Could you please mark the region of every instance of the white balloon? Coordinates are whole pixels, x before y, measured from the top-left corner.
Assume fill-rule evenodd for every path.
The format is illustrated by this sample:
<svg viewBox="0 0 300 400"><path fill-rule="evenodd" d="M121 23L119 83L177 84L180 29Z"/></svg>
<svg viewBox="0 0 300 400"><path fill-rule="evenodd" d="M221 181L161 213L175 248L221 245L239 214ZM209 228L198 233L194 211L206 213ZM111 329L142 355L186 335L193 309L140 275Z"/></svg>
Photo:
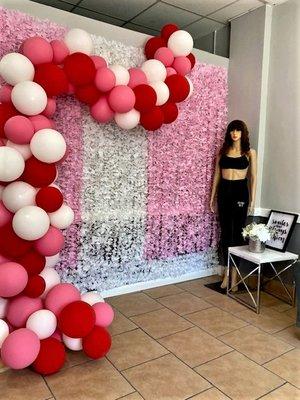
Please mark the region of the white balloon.
<svg viewBox="0 0 300 400"><path fill-rule="evenodd" d="M45 339L51 336L55 332L57 325L57 320L55 315L51 310L42 309L44 310L39 310L30 315L26 323L26 328L27 328L36 333L40 340Z"/></svg>
<svg viewBox="0 0 300 400"><path fill-rule="evenodd" d="M140 112L134 109L133 109L128 112L124 113L116 113L114 118L119 127L123 129L132 129L136 127L139 123L140 119Z"/></svg>
<svg viewBox="0 0 300 400"><path fill-rule="evenodd" d="M12 221L13 229L16 234L23 239L28 240L36 240L44 236L48 230L50 225L50 221L48 215L42 208L35 206L25 206L18 210L14 216Z"/></svg>
<svg viewBox="0 0 300 400"><path fill-rule="evenodd" d="M186 76L185 78L187 79L190 86L190 90L188 95L186 99L187 99L192 95L194 88L193 84L189 77Z"/></svg>
<svg viewBox="0 0 300 400"><path fill-rule="evenodd" d="M182 30L177 30L169 37L167 46L173 53L175 57L182 56L186 56L191 53L191 52L193 48L193 39L191 35L186 31Z"/></svg>
<svg viewBox="0 0 300 400"><path fill-rule="evenodd" d="M104 302L104 300L102 296L97 292L88 292L81 295L81 300L91 305L91 306L96 303L100 302Z"/></svg>
<svg viewBox="0 0 300 400"><path fill-rule="evenodd" d="M63 333L62 338L64 343L67 348L74 351L78 351L82 350L82 339L80 338L73 338L69 337L64 334Z"/></svg>
<svg viewBox="0 0 300 400"><path fill-rule="evenodd" d="M155 90L157 97L156 105L159 106L165 104L169 98L170 93L169 90L168 86L163 82L162 81L158 81L156 82L150 83L150 86Z"/></svg>
<svg viewBox="0 0 300 400"><path fill-rule="evenodd" d="M116 78L116 82L115 85L127 85L130 79L130 75L127 69L121 65L117 64L115 64L108 67L114 72Z"/></svg>
<svg viewBox="0 0 300 400"><path fill-rule="evenodd" d="M67 205L64 203L57 211L48 214L49 216L51 225L57 228L61 229L65 229L69 227L72 223L74 220L74 213L72 209Z"/></svg>
<svg viewBox="0 0 300 400"><path fill-rule="evenodd" d="M1 348L4 341L7 337L9 334L9 329L8 325L4 320L0 319L0 348Z"/></svg>
<svg viewBox="0 0 300 400"><path fill-rule="evenodd" d="M5 188L5 186L0 185L0 200L2 200L2 195Z"/></svg>
<svg viewBox="0 0 300 400"><path fill-rule="evenodd" d="M0 146L0 181L7 182L13 181L21 176L23 172L25 167L25 163L23 158L21 154L16 150L12 148L5 146Z"/></svg>
<svg viewBox="0 0 300 400"><path fill-rule="evenodd" d="M7 147L13 148L19 152L23 157L25 161L30 158L32 154L30 148L29 144L17 144L12 142L8 140L6 144Z"/></svg>
<svg viewBox="0 0 300 400"><path fill-rule="evenodd" d="M48 292L55 286L60 283L60 277L59 275L54 268L46 267L45 267L41 273L39 275L44 278L46 285L45 291L44 292L41 297L44 298L45 298Z"/></svg>
<svg viewBox="0 0 300 400"><path fill-rule="evenodd" d="M154 59L151 59L146 61L142 64L141 68L146 75L148 82L150 83L158 81L163 81L166 79L167 73L166 69L163 63L158 60Z"/></svg>
<svg viewBox="0 0 300 400"><path fill-rule="evenodd" d="M69 50L71 54L76 52L80 52L89 55L93 52L93 43L90 34L84 30L78 28L74 28L74 29L69 30L65 36L64 41Z"/></svg>
<svg viewBox="0 0 300 400"><path fill-rule="evenodd" d="M36 204L35 203L36 189L28 183L21 181L17 181L9 184L3 191L2 200L6 208L12 212L16 212L23 207Z"/></svg>
<svg viewBox="0 0 300 400"><path fill-rule="evenodd" d="M26 115L32 116L40 114L45 108L47 104L47 95L44 89L40 85L35 82L28 81L24 81L15 85L11 93L11 98L12 102L17 110L22 113Z"/></svg>
<svg viewBox="0 0 300 400"><path fill-rule="evenodd" d="M9 53L2 57L0 64L0 74L5 81L9 84L13 86L21 82L26 81L32 81L34 77L35 70L33 64L28 58L23 55L19 53Z"/></svg>
<svg viewBox="0 0 300 400"><path fill-rule="evenodd" d="M59 253L56 254L52 256L44 257L46 258L46 262L45 267L50 267L50 268L55 266L59 261Z"/></svg>
<svg viewBox="0 0 300 400"><path fill-rule="evenodd" d="M0 318L5 318L7 310L8 302L8 300L4 298L0 297Z"/></svg>
<svg viewBox="0 0 300 400"><path fill-rule="evenodd" d="M30 142L30 148L33 155L39 160L46 163L54 163L62 159L66 151L66 143L62 135L56 130L47 128L37 131L32 138Z"/></svg>

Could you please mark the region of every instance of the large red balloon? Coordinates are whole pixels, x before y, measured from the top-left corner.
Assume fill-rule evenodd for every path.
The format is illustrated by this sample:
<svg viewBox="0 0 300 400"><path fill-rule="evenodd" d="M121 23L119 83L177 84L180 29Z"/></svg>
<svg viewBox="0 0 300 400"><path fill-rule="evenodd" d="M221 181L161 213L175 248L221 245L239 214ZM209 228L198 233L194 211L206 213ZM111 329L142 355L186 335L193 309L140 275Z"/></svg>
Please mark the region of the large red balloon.
<svg viewBox="0 0 300 400"><path fill-rule="evenodd" d="M0 137L6 138L4 131L4 126L7 120L12 117L18 114L18 113L14 106L10 103L6 103L2 104L0 102Z"/></svg>
<svg viewBox="0 0 300 400"><path fill-rule="evenodd" d="M66 335L73 338L82 338L89 334L92 330L95 324L96 317L94 309L87 303L83 301L76 301L69 304L63 308L59 315L58 320L58 326L61 331Z"/></svg>
<svg viewBox="0 0 300 400"><path fill-rule="evenodd" d="M160 37L152 37L146 43L144 51L147 59L153 59L156 51L157 50L162 47L166 47L167 45L167 44L166 40Z"/></svg>
<svg viewBox="0 0 300 400"><path fill-rule="evenodd" d="M25 168L20 180L24 181L36 187L44 187L49 185L55 180L56 174L56 168L54 164L49 164L38 160L33 156L25 162Z"/></svg>
<svg viewBox="0 0 300 400"><path fill-rule="evenodd" d="M172 34L176 31L180 29L179 28L177 25L173 24L166 24L161 30L161 36L167 41Z"/></svg>
<svg viewBox="0 0 300 400"><path fill-rule="evenodd" d="M22 256L29 251L32 246L32 242L23 239L16 235L12 227L12 223L9 223L1 228L0 229L0 253L4 256L8 258L16 258Z"/></svg>
<svg viewBox="0 0 300 400"><path fill-rule="evenodd" d="M151 86L144 84L142 84L137 86L133 89L136 99L134 107L137 110L141 112L145 112L151 110L155 105L157 100L157 96L155 91Z"/></svg>
<svg viewBox="0 0 300 400"><path fill-rule="evenodd" d="M50 187L45 187L40 189L37 194L36 197L36 205L41 208L45 210L47 213L51 213L57 210L62 206L63 202L63 196L59 189L55 187L49 186Z"/></svg>
<svg viewBox="0 0 300 400"><path fill-rule="evenodd" d="M68 80L66 75L63 69L56 65L52 63L45 63L35 67L35 71L34 80L36 82L42 86L46 92L48 97L57 96L68 92Z"/></svg>
<svg viewBox="0 0 300 400"><path fill-rule="evenodd" d="M92 83L93 83L95 77L96 71L95 65L91 58L87 55L82 53L77 52L70 55L65 58L64 63L64 70L67 76L70 83L76 86L86 85Z"/></svg>
<svg viewBox="0 0 300 400"><path fill-rule="evenodd" d="M93 359L98 359L106 355L110 349L111 345L111 337L108 331L104 328L99 326L95 326L91 332L85 337L84 337L82 342L84 351L87 356Z"/></svg>
<svg viewBox="0 0 300 400"><path fill-rule="evenodd" d="M160 107L164 115L164 123L171 123L175 121L178 115L178 109L176 104L168 102L161 106Z"/></svg>
<svg viewBox="0 0 300 400"><path fill-rule="evenodd" d="M40 296L44 293L46 286L46 284L44 278L38 275L37 275L30 277L26 286L22 294L24 295L32 298L36 298Z"/></svg>
<svg viewBox="0 0 300 400"><path fill-rule="evenodd" d="M189 83L185 77L177 74L175 74L166 78L165 82L169 88L170 92L169 101L175 103L180 102L186 99L188 95L190 90L190 86Z"/></svg>
<svg viewBox="0 0 300 400"><path fill-rule="evenodd" d="M101 92L92 84L87 85L81 86L76 88L75 93L76 98L82 102L88 104L88 105L92 105L97 102L101 95Z"/></svg>
<svg viewBox="0 0 300 400"><path fill-rule="evenodd" d="M43 375L49 375L57 372L61 369L65 362L66 356L65 348L63 344L58 340L51 337L40 341L41 346L39 353L36 359L32 365L33 370L36 372Z"/></svg>
<svg viewBox="0 0 300 400"><path fill-rule="evenodd" d="M193 53L189 53L191 54L187 55L187 57L190 61L191 63L191 67L193 68L195 64L196 60L196 59Z"/></svg>
<svg viewBox="0 0 300 400"><path fill-rule="evenodd" d="M23 266L26 270L29 276L30 277L36 275L37 275L44 269L46 262L46 261L45 257L41 255L37 252L33 250L30 250L25 254L21 257L16 260L17 262Z"/></svg>
<svg viewBox="0 0 300 400"><path fill-rule="evenodd" d="M141 114L140 123L146 130L153 131L159 129L162 125L164 121L164 115L160 107L156 106L153 109L143 114Z"/></svg>

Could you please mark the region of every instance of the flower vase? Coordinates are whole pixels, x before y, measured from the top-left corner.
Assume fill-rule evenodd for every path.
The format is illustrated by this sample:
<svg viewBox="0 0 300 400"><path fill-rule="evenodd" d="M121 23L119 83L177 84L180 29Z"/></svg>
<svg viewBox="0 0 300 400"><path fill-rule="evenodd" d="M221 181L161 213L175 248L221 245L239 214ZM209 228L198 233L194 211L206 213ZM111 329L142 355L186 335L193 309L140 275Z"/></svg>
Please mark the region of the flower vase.
<svg viewBox="0 0 300 400"><path fill-rule="evenodd" d="M261 240L254 240L250 238L249 239L249 251L255 253L263 253L265 250L265 243L260 241Z"/></svg>

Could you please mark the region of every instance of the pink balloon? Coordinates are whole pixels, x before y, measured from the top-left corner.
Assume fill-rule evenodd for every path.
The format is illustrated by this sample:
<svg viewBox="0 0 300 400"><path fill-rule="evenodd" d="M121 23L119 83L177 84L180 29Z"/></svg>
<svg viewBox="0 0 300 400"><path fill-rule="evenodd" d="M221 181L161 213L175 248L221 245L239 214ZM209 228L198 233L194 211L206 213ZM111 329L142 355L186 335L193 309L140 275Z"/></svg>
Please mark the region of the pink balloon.
<svg viewBox="0 0 300 400"><path fill-rule="evenodd" d="M109 95L108 100L110 106L115 112L120 113L125 113L133 109L135 102L135 95L132 89L127 86L123 85L119 85L112 89L112 90Z"/></svg>
<svg viewBox="0 0 300 400"><path fill-rule="evenodd" d="M35 65L46 63L51 63L53 59L53 50L51 44L46 40L40 37L37 36L26 39L23 43L22 48L22 53Z"/></svg>
<svg viewBox="0 0 300 400"><path fill-rule="evenodd" d="M25 296L18 296L10 301L8 305L6 318L13 326L17 328L24 327L30 315L36 311L41 310L43 306L41 298L32 298Z"/></svg>
<svg viewBox="0 0 300 400"><path fill-rule="evenodd" d="M167 67L166 69L167 73L167 77L178 73L176 71L175 69L171 67Z"/></svg>
<svg viewBox="0 0 300 400"><path fill-rule="evenodd" d="M114 75L113 71L106 67L101 67L96 71L95 84L96 86L100 91L105 92L109 91L115 86L116 80L115 73Z"/></svg>
<svg viewBox="0 0 300 400"><path fill-rule="evenodd" d="M183 56L180 56L175 58L173 63L172 66L176 71L178 74L184 76L191 71L191 63L189 59L187 57Z"/></svg>
<svg viewBox="0 0 300 400"><path fill-rule="evenodd" d="M64 245L64 237L61 231L58 229L52 226L50 226L50 227L46 234L41 238L35 241L34 246L37 251L42 255L47 256L52 256L60 252Z"/></svg>
<svg viewBox="0 0 300 400"><path fill-rule="evenodd" d="M12 86L11 86L7 84L0 88L0 102L3 103L7 103L11 101L11 98Z"/></svg>
<svg viewBox="0 0 300 400"><path fill-rule="evenodd" d="M0 254L0 265L2 265L4 263L10 262L11 260L7 258Z"/></svg>
<svg viewBox="0 0 300 400"><path fill-rule="evenodd" d="M139 68L131 68L129 69L130 79L128 85L131 89L132 89L137 86L143 84L148 84L146 74Z"/></svg>
<svg viewBox="0 0 300 400"><path fill-rule="evenodd" d="M2 227L12 220L13 216L13 215L4 205L2 201L0 201L0 227Z"/></svg>
<svg viewBox="0 0 300 400"><path fill-rule="evenodd" d="M57 317L61 310L67 305L72 302L76 301L81 300L81 296L79 291L76 287L71 284L67 283L62 283L53 287L48 293L45 300L45 307L49 310L53 312Z"/></svg>
<svg viewBox="0 0 300 400"><path fill-rule="evenodd" d="M69 54L69 50L65 43L62 41L58 40L54 40L50 42L53 52L53 62L56 64L61 64L64 60Z"/></svg>
<svg viewBox="0 0 300 400"><path fill-rule="evenodd" d="M56 103L55 99L51 98L48 98L46 107L42 113L42 114L48 118L51 118L54 114L56 110Z"/></svg>
<svg viewBox="0 0 300 400"><path fill-rule="evenodd" d="M112 323L114 316L114 312L111 306L107 303L103 302L98 302L100 303L96 303L92 306L95 312L96 316L96 320L95 325L103 327L107 327Z"/></svg>
<svg viewBox="0 0 300 400"><path fill-rule="evenodd" d="M13 262L2 263L0 270L0 297L12 297L17 295L22 292L25 288L27 284L28 280L28 276L27 272L23 266L17 263Z"/></svg>
<svg viewBox="0 0 300 400"><path fill-rule="evenodd" d="M162 62L166 67L171 66L174 60L174 55L172 51L168 48L166 47L162 47L155 51L154 58Z"/></svg>
<svg viewBox="0 0 300 400"><path fill-rule="evenodd" d="M13 369L22 369L27 367L33 363L37 357L39 353L40 349L40 341L36 333L26 328L21 328L10 333L4 341L2 345L1 352L1 357L4 364L9 367Z"/></svg>
<svg viewBox="0 0 300 400"><path fill-rule="evenodd" d="M114 116L114 112L110 107L107 100L106 96L102 96L90 109L91 114L94 119L98 121L98 122L105 123L111 120Z"/></svg>
<svg viewBox="0 0 300 400"><path fill-rule="evenodd" d="M35 132L40 131L38 130L49 128L53 129L53 121L52 121L45 116L43 115L36 115L28 118L30 119L30 120L33 125L34 129Z"/></svg>
<svg viewBox="0 0 300 400"><path fill-rule="evenodd" d="M30 141L34 134L34 127L30 119L24 116L19 115L11 117L7 120L4 126L4 131L7 138L11 141L17 144L26 144L30 143Z"/></svg>
<svg viewBox="0 0 300 400"><path fill-rule="evenodd" d="M96 69L104 67L107 67L107 63L105 59L103 57L95 55L91 56L92 61L93 61L96 68Z"/></svg>

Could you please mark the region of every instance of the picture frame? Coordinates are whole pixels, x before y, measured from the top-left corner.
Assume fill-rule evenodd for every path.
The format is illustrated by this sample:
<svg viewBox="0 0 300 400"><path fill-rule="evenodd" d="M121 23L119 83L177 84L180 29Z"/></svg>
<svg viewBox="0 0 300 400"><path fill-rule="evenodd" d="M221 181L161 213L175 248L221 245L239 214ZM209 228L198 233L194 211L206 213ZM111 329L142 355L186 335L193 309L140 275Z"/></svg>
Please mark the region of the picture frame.
<svg viewBox="0 0 300 400"><path fill-rule="evenodd" d="M282 252L285 252L294 229L298 218L298 214L281 211L277 210L271 210L269 214L268 219L266 225L269 227L275 227L277 231L276 237L266 242L266 247L272 249Z"/></svg>

